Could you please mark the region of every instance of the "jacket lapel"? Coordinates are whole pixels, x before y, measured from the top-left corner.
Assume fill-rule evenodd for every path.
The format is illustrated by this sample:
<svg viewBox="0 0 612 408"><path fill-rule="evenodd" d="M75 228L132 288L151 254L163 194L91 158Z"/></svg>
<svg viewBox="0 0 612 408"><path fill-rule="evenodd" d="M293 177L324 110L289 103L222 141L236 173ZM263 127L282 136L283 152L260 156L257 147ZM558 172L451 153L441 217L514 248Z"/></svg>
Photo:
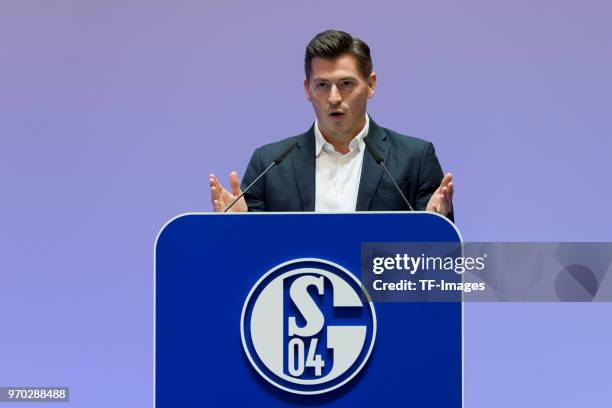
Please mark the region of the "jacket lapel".
<svg viewBox="0 0 612 408"><path fill-rule="evenodd" d="M360 182L356 207L356 211L368 211L370 207L373 197L378 187L383 171L382 166L376 163L373 158L371 153L366 149L364 154ZM386 135L380 127L370 118L370 125L367 137L371 140L378 150L386 163L389 155L388 143Z"/></svg>
<svg viewBox="0 0 612 408"><path fill-rule="evenodd" d="M299 137L297 148L295 152L291 155L295 179L302 205L302 211L314 211L315 207L315 149L314 126L310 130Z"/></svg>

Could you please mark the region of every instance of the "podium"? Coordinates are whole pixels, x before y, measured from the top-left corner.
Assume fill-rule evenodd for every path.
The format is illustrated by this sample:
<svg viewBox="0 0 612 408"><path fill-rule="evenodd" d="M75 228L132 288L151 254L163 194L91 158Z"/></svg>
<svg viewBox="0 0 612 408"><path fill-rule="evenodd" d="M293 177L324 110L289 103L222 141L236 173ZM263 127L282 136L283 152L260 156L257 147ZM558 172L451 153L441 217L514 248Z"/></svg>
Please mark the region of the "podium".
<svg viewBox="0 0 612 408"><path fill-rule="evenodd" d="M358 407L365 406L462 407L462 305L458 303L397 303L369 302L359 286L362 244L377 242L461 242L461 237L455 226L442 217L428 213L363 212L338 214L308 213L184 214L169 221L159 233L155 248L155 406L159 408L182 407L288 407L303 406Z"/></svg>

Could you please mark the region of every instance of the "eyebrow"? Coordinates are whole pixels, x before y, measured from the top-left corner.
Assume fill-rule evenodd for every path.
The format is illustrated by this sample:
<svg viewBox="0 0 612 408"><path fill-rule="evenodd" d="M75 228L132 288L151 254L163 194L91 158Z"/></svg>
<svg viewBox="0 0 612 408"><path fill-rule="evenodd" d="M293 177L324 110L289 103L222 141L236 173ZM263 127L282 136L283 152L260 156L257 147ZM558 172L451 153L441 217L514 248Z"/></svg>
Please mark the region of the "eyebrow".
<svg viewBox="0 0 612 408"><path fill-rule="evenodd" d="M350 77L343 77L338 79L337 82L348 80L354 81L358 79L357 78L349 76ZM316 81L321 82L332 82L331 80L320 78L315 78L312 80Z"/></svg>

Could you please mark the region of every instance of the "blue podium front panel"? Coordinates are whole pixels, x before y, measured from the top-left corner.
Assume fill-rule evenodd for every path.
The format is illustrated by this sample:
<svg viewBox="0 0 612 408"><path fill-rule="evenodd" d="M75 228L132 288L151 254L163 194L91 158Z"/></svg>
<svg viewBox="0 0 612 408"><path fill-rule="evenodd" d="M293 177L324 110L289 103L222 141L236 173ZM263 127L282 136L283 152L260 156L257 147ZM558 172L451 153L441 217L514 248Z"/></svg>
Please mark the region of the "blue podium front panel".
<svg viewBox="0 0 612 408"><path fill-rule="evenodd" d="M183 407L268 407L311 406L356 407L367 406L462 407L462 315L460 303L369 303L358 296L362 242L459 242L460 238L455 228L443 218L428 213L361 213L339 214L303 213L263 214L195 214L179 216L163 228L156 244L155 402L158 408Z"/></svg>

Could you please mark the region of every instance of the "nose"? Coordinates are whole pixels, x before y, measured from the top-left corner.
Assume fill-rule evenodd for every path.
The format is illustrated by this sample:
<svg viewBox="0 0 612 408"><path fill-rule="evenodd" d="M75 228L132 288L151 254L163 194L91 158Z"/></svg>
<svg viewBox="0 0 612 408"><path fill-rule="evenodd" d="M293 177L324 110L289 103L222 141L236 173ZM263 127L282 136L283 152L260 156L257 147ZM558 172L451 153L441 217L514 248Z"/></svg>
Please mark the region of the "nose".
<svg viewBox="0 0 612 408"><path fill-rule="evenodd" d="M338 89L335 84L332 84L328 98L328 101L331 105L335 105L339 104L342 100L342 98Z"/></svg>

